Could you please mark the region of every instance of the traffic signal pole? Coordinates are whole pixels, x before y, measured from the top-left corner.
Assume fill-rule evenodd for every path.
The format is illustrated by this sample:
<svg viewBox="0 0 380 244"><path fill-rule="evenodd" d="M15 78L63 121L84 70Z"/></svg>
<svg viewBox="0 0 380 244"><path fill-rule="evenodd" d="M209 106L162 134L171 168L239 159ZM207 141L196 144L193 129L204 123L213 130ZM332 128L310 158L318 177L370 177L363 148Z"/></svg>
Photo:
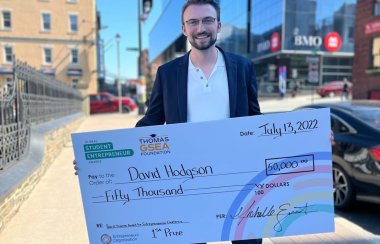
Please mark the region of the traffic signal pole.
<svg viewBox="0 0 380 244"><path fill-rule="evenodd" d="M145 80L142 73L142 66L141 62L142 54L141 48L142 50L141 37L141 23L140 19L141 9L140 10L141 1L137 0L138 4L138 16L137 14L138 20L138 54L139 52L138 61L138 87L137 91L138 109L138 114L140 115L144 115L145 113Z"/></svg>

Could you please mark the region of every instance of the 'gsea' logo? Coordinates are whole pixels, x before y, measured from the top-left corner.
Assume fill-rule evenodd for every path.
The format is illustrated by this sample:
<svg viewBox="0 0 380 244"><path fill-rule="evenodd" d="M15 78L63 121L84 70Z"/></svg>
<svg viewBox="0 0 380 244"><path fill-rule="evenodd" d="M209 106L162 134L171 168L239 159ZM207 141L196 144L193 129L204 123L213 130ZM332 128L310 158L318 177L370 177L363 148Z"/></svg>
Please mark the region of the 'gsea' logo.
<svg viewBox="0 0 380 244"><path fill-rule="evenodd" d="M169 140L169 139L168 135L162 135L158 136L155 134L151 134L150 137L143 137L139 138L141 155L144 156L163 154L165 154L170 153L170 149L168 144Z"/></svg>

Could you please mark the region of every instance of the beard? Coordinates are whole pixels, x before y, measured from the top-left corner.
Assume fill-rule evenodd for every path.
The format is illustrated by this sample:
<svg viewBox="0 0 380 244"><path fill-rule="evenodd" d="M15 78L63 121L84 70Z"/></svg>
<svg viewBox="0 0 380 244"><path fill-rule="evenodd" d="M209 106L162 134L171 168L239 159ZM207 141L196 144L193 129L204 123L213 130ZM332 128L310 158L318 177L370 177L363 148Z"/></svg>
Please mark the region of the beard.
<svg viewBox="0 0 380 244"><path fill-rule="evenodd" d="M198 50L206 50L215 44L217 40L217 37L213 38L213 35L210 33L204 33L206 32L192 36L191 40L190 38L188 39L192 47L193 47ZM203 35L211 36L208 38L210 38L208 42L206 42L199 44L195 41L198 40L194 37L198 36L202 36Z"/></svg>

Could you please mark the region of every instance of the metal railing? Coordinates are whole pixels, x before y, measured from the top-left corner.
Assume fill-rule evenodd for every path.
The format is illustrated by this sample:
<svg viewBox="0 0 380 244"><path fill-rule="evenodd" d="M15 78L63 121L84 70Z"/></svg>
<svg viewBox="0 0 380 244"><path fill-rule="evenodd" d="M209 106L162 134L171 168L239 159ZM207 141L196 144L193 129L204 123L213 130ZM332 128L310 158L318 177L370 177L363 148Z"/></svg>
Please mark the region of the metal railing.
<svg viewBox="0 0 380 244"><path fill-rule="evenodd" d="M13 77L12 82L7 82L0 93L0 102L1 106L0 121L0 169L18 160L27 154L29 148L30 138L30 127L34 125L50 121L82 111L82 97L80 92L73 88L59 81L53 79L30 67L25 63L16 60L13 66Z"/></svg>

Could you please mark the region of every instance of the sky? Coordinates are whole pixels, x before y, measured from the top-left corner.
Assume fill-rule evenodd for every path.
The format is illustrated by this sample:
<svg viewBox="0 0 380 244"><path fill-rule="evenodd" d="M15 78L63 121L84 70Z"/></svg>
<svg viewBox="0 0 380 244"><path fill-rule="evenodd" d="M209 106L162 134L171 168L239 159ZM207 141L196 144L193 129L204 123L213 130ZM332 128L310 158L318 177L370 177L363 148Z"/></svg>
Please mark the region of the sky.
<svg viewBox="0 0 380 244"><path fill-rule="evenodd" d="M97 9L100 13L102 26L107 26L107 28L100 30L100 38L104 39L105 47L105 60L106 74L107 78L117 76L118 72L117 53L117 46L115 37L118 33L121 36L120 41L120 72L121 78L133 79L137 79L137 65L138 51L127 51L126 48L138 48L138 22L137 24L138 1L142 4L142 0L97 0ZM142 45L142 50L149 47L149 33L152 28L160 16L162 11L161 0L153 0L153 7L146 23L141 25ZM114 82L109 80L106 82Z"/></svg>

